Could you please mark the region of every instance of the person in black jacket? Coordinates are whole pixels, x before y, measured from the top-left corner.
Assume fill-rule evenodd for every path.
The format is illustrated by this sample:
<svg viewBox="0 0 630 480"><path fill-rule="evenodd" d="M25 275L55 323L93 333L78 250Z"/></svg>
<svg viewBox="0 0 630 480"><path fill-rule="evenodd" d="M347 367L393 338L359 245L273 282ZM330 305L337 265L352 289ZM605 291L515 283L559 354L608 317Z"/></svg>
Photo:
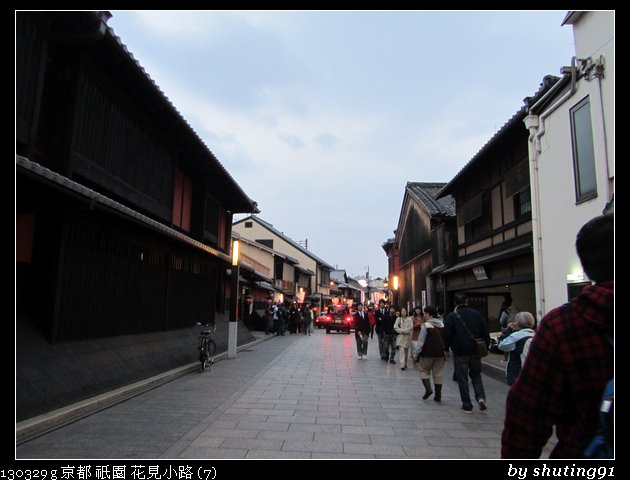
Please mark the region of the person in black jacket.
<svg viewBox="0 0 630 480"><path fill-rule="evenodd" d="M397 334L394 328L394 326L397 316L395 307L390 307L388 315L384 317L382 326L383 330L383 353L385 356L383 360L389 359L389 363L395 364L396 342L396 336Z"/></svg>
<svg viewBox="0 0 630 480"><path fill-rule="evenodd" d="M481 410L486 410L485 392L481 375L481 358L477 352L474 338L483 338L489 347L490 341L488 328L480 313L468 306L468 296L464 293L457 293L454 298L456 306L454 311L447 316L443 330L445 350L452 349L454 357L454 366L458 383L462 405L461 410L465 413L472 413L473 406L471 401L468 382L468 377L470 375L476 399Z"/></svg>
<svg viewBox="0 0 630 480"><path fill-rule="evenodd" d="M369 322L368 316L366 311L364 311L363 305L359 303L357 307L357 311L354 315L354 321L355 337L357 348L358 359L367 359L367 353L369 336L371 328Z"/></svg>
<svg viewBox="0 0 630 480"><path fill-rule="evenodd" d="M375 312L376 321L375 330L377 335L379 347L380 356L382 360L388 360L388 357L385 351L384 344L384 338L383 323L385 319L389 319L389 308L385 304L384 300L380 298L379 302L378 307Z"/></svg>

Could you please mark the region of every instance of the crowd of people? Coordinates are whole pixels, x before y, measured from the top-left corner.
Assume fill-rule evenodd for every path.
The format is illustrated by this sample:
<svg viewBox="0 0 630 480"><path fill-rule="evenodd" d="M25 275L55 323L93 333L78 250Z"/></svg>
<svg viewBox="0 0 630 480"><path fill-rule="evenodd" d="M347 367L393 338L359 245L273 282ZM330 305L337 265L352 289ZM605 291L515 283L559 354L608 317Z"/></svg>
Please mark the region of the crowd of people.
<svg viewBox="0 0 630 480"><path fill-rule="evenodd" d="M291 334L311 335L314 318L314 311L308 303L301 306L295 303L286 303L278 301L274 305L271 301L265 310L265 334L274 334L280 336L284 336L287 332Z"/></svg>
<svg viewBox="0 0 630 480"><path fill-rule="evenodd" d="M498 316L501 327L498 348L506 354L506 381L510 388L506 402L506 416L502 435L501 454L503 458L538 458L554 430L558 440L551 453L551 458L580 458L599 427L598 411L603 389L613 376L614 314L614 217L609 214L597 217L584 225L577 235L576 250L584 271L593 284L586 287L571 301L550 311L538 322L532 313L515 309L511 296L506 296ZM481 369L481 357L476 342L481 338L489 349L490 339L487 322L478 311L468 306L468 296L462 292L454 295L454 310L444 317L434 306L415 307L410 316L405 308L397 309L381 300L376 308L357 305L353 317L358 360L367 360L368 341L376 333L380 359L396 365L396 351L400 370L407 370L409 357L419 373L424 390L422 398L441 402L445 362L453 355L454 374L461 400L460 410L467 415L474 410L469 388L472 383L475 402L481 411L488 409ZM279 304L269 306L266 315L269 319L266 333L282 335L286 332L310 335L314 318L313 311L308 304L301 308Z"/></svg>

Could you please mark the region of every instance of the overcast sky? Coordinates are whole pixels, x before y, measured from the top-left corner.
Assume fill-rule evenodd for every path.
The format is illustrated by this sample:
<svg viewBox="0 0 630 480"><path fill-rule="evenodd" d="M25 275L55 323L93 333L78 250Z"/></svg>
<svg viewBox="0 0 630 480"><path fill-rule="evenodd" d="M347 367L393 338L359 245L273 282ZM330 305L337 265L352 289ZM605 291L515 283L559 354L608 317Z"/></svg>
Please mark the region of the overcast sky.
<svg viewBox="0 0 630 480"><path fill-rule="evenodd" d="M180 12L114 11L109 25L250 198L259 203L260 217L296 241L308 239L308 249L325 261L354 275L364 274L368 265L371 278L387 275L387 262L382 246L397 226L406 182L448 182L523 105L523 99L534 94L545 75L558 75L562 66L569 65L574 48L571 26L561 26L566 10L529 12L447 11L256 11L184 11Z"/></svg>

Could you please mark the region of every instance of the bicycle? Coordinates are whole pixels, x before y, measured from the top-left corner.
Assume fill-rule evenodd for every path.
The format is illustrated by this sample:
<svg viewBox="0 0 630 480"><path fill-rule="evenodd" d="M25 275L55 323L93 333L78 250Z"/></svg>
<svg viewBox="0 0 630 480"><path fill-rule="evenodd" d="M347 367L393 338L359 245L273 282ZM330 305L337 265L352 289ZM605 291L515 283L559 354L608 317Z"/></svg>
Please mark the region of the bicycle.
<svg viewBox="0 0 630 480"><path fill-rule="evenodd" d="M210 336L216 329L216 325L203 324L210 329L203 330L199 333L198 340L199 360L201 364L201 369L202 371L209 367L214 363L216 352L216 343ZM195 324L198 326L203 325L200 323Z"/></svg>

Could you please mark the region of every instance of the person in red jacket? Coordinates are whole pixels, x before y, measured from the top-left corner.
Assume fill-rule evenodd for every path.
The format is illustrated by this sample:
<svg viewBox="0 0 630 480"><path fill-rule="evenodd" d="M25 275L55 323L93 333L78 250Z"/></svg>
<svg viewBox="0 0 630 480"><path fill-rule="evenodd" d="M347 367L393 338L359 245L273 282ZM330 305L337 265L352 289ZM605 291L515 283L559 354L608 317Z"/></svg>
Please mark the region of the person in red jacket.
<svg viewBox="0 0 630 480"><path fill-rule="evenodd" d="M599 426L598 412L603 388L613 376L614 355L611 340L614 334L614 216L610 214L597 217L586 223L577 234L576 250L584 271L594 284L586 287L569 302L548 312L543 318L532 340L528 355L520 374L508 393L501 449L501 458L539 458L552 433L554 425L558 441L551 452L550 458L582 458L584 450Z"/></svg>

